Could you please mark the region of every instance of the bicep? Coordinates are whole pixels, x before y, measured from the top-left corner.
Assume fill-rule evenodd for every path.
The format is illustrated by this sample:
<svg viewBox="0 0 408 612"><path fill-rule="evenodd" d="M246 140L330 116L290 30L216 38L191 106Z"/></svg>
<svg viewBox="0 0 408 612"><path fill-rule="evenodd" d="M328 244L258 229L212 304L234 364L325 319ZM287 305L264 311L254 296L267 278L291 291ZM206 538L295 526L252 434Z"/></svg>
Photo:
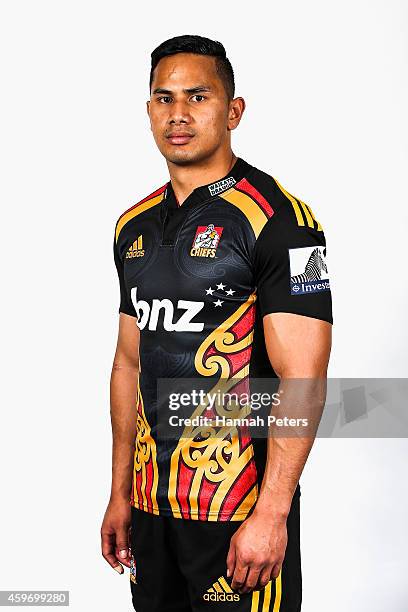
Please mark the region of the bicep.
<svg viewBox="0 0 408 612"><path fill-rule="evenodd" d="M139 355L140 331L137 322L137 318L121 312L119 318L119 327L117 345L115 355L114 364L118 367L123 367L125 366L139 369Z"/></svg>
<svg viewBox="0 0 408 612"><path fill-rule="evenodd" d="M331 338L332 326L329 322L315 318L286 312L269 313L263 317L263 324L266 347L269 359L274 370L280 377L295 378L308 378L326 376L331 346Z"/></svg>

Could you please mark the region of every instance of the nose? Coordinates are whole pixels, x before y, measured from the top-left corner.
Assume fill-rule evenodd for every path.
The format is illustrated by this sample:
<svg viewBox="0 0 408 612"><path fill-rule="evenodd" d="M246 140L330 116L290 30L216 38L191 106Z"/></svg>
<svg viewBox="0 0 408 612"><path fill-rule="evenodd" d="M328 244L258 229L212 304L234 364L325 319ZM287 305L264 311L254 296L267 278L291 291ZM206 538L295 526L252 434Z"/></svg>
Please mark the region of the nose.
<svg viewBox="0 0 408 612"><path fill-rule="evenodd" d="M171 105L171 109L169 119L170 123L191 123L191 117L188 105L183 99L178 101L174 101Z"/></svg>

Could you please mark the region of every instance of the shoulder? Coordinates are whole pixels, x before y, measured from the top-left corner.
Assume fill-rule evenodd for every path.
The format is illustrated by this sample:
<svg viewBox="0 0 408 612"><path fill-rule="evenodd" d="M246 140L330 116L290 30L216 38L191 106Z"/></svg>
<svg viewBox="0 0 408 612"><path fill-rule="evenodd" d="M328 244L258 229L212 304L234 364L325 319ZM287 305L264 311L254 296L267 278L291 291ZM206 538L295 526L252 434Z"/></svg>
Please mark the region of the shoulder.
<svg viewBox="0 0 408 612"><path fill-rule="evenodd" d="M168 183L166 182L165 184L155 190L151 193L140 200L122 213L117 220L115 226L115 240L117 241L122 231L128 223L140 214L159 204L163 199L165 195L165 191Z"/></svg>
<svg viewBox="0 0 408 612"><path fill-rule="evenodd" d="M282 228L282 226L301 229L302 228L313 230L317 232L323 232L322 224L317 220L310 205L301 199L299 195L295 195L274 176L254 167L247 177L246 181L258 198L262 198L268 205L268 211L263 226Z"/></svg>

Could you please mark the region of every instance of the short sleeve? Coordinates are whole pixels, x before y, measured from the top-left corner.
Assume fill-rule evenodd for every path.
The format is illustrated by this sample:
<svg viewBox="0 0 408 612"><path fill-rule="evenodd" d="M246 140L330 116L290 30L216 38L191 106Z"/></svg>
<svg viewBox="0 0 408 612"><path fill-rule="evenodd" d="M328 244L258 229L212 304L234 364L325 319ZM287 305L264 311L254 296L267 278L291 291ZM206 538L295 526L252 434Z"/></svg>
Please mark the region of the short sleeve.
<svg viewBox="0 0 408 612"><path fill-rule="evenodd" d="M306 224L299 225L290 205L280 210L270 218L261 231L255 244L253 263L254 278L257 289L258 306L262 317L267 314L277 312L285 312L307 316L333 323L332 310L332 301L327 262L327 251L325 235L320 225L316 221L311 228Z"/></svg>
<svg viewBox="0 0 408 612"><path fill-rule="evenodd" d="M124 274L124 265L123 260L118 252L118 248L116 240L114 242L114 258L115 264L117 271L119 280L120 292L120 301L119 312L122 312L131 316L137 317L136 312L131 300L130 293L126 286Z"/></svg>

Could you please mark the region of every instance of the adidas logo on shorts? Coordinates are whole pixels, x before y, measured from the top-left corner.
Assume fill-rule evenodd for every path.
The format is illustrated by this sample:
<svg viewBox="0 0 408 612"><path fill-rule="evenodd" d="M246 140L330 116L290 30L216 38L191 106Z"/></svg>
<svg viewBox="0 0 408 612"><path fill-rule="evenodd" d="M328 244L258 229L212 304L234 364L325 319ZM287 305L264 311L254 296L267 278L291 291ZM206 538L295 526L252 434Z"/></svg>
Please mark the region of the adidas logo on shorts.
<svg viewBox="0 0 408 612"><path fill-rule="evenodd" d="M203 596L203 599L206 601L218 602L235 601L239 601L240 597L236 592L235 594L228 584L223 576L220 576L217 581L213 583L212 587L209 588Z"/></svg>

